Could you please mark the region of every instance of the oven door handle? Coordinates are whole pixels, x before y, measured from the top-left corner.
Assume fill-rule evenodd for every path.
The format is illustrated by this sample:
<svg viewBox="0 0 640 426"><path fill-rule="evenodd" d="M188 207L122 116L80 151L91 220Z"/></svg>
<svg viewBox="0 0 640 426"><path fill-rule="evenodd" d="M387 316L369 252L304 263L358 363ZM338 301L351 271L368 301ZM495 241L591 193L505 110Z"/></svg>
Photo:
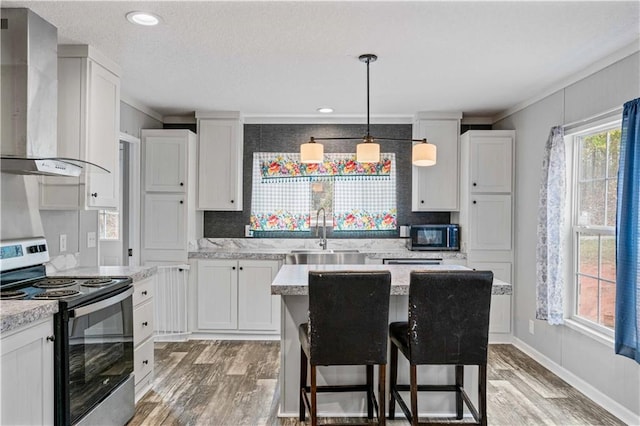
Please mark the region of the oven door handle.
<svg viewBox="0 0 640 426"><path fill-rule="evenodd" d="M75 318L89 314L105 308L114 304L122 301L133 294L134 290L133 285L125 291L114 296L86 306L74 309L69 312L69 317Z"/></svg>

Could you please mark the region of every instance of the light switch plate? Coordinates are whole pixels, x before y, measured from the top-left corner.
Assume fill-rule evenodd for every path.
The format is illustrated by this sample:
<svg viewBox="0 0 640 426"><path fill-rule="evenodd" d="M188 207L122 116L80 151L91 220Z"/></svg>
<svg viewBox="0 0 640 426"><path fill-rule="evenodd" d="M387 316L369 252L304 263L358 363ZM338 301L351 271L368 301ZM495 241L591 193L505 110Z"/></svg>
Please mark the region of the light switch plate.
<svg viewBox="0 0 640 426"><path fill-rule="evenodd" d="M59 251L62 253L66 251L67 249L67 235L65 234L60 234L59 237Z"/></svg>
<svg viewBox="0 0 640 426"><path fill-rule="evenodd" d="M96 232L88 232L87 235L87 246L88 248L92 248L96 247Z"/></svg>

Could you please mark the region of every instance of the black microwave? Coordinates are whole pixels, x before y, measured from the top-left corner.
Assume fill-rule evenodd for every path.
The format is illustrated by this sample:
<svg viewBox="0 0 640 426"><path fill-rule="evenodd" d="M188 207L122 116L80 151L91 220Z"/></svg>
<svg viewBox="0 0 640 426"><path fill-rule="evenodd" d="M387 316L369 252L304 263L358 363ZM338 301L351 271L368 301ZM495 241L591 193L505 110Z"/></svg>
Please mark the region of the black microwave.
<svg viewBox="0 0 640 426"><path fill-rule="evenodd" d="M411 225L409 232L409 239L407 244L409 249L415 251L460 251L459 232L459 226L456 224L447 224L445 225Z"/></svg>

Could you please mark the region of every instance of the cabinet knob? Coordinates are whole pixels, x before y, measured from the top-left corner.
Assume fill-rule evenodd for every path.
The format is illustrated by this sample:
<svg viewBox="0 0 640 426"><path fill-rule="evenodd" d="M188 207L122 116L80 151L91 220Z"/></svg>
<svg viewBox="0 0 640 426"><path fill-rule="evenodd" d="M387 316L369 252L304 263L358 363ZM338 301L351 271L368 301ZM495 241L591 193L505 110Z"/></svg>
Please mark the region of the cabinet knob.
<svg viewBox="0 0 640 426"><path fill-rule="evenodd" d="M236 267L234 266L233 265L232 270L236 270Z"/></svg>
<svg viewBox="0 0 640 426"><path fill-rule="evenodd" d="M182 200L180 200L179 203L182 204L185 202Z"/></svg>
<svg viewBox="0 0 640 426"><path fill-rule="evenodd" d="M478 183L474 182L472 184L474 187L478 185L476 184Z"/></svg>
<svg viewBox="0 0 640 426"><path fill-rule="evenodd" d="M182 182L179 183L180 186L184 186L184 183Z"/></svg>
<svg viewBox="0 0 640 426"><path fill-rule="evenodd" d="M421 200L421 204L424 204L424 200Z"/></svg>
<svg viewBox="0 0 640 426"><path fill-rule="evenodd" d="M91 192L91 196L96 198L98 197L98 193L96 192L92 193Z"/></svg>
<svg viewBox="0 0 640 426"><path fill-rule="evenodd" d="M147 365L149 362L148 360L143 360L142 363L143 364Z"/></svg>
<svg viewBox="0 0 640 426"><path fill-rule="evenodd" d="M239 267L239 270L243 270L243 267Z"/></svg>
<svg viewBox="0 0 640 426"><path fill-rule="evenodd" d="M475 204L478 202L475 200L473 200L472 203Z"/></svg>
<svg viewBox="0 0 640 426"><path fill-rule="evenodd" d="M46 339L47 341L54 342L55 340L55 336L53 335L49 336L47 336Z"/></svg>
<svg viewBox="0 0 640 426"><path fill-rule="evenodd" d="M148 294L149 293L145 290L140 293L144 296Z"/></svg>
<svg viewBox="0 0 640 426"><path fill-rule="evenodd" d="M144 327L148 326L148 322L147 321L143 321L145 322L142 322L142 326L146 326Z"/></svg>
<svg viewBox="0 0 640 426"><path fill-rule="evenodd" d="M234 203L234 200L230 200L231 203Z"/></svg>
<svg viewBox="0 0 640 426"><path fill-rule="evenodd" d="M181 272L185 269L179 268L178 267L178 271Z"/></svg>

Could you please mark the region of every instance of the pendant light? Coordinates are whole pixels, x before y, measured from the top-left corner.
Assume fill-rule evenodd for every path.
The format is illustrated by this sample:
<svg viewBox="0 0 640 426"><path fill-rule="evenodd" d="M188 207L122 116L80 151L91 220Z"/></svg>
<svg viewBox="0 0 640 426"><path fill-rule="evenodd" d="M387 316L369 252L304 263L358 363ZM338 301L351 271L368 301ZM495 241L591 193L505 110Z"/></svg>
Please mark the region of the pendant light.
<svg viewBox="0 0 640 426"><path fill-rule="evenodd" d="M309 141L301 145L300 150L301 163L322 163L324 153L322 144L315 142L318 140L361 140L356 149L356 161L374 163L380 161L380 145L376 143L376 139L370 133L370 104L369 65L377 60L376 54L364 54L359 56L359 60L367 64L367 124L366 135L363 137L349 137L317 138L311 137ZM421 142L414 145L412 149L412 163L416 166L431 166L436 164L436 146L428 142L427 139L408 139L380 138L380 140Z"/></svg>

